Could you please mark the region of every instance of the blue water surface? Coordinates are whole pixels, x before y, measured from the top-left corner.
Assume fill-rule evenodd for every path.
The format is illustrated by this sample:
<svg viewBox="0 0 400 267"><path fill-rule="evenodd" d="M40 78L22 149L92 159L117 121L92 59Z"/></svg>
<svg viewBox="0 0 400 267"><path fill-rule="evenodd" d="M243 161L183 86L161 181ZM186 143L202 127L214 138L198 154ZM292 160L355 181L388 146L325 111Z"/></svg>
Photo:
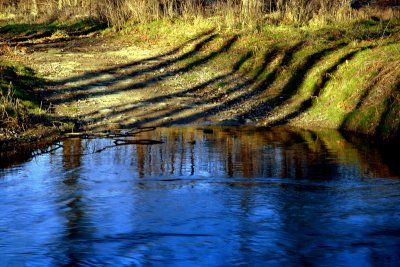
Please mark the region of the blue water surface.
<svg viewBox="0 0 400 267"><path fill-rule="evenodd" d="M377 146L330 131L298 131L285 129L239 128L189 128L149 129L106 138L68 138L53 145L44 153L20 162L16 161L0 170L0 266L400 266L400 191L399 168L395 156Z"/></svg>

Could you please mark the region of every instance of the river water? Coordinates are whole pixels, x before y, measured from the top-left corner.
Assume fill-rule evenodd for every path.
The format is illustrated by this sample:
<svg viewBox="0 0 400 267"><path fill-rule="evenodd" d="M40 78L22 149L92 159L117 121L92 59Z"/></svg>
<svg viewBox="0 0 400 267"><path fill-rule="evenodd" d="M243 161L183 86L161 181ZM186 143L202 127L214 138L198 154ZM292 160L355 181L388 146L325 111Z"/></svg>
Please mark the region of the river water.
<svg viewBox="0 0 400 267"><path fill-rule="evenodd" d="M285 129L241 128L177 128L148 129L110 138L68 138L48 148L47 152L19 162L4 159L0 174L0 266L400 266L400 176L399 165L394 154L356 139L345 138L337 132L325 131L314 132Z"/></svg>

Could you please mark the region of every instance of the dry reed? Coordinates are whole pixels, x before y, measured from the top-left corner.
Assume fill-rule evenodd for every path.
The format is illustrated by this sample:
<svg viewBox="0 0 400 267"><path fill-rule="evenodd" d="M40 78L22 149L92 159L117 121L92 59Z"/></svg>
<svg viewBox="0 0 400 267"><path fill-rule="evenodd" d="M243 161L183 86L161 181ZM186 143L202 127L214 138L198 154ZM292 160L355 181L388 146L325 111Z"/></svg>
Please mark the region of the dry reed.
<svg viewBox="0 0 400 267"><path fill-rule="evenodd" d="M111 26L121 28L127 20L136 23L152 21L166 18L170 19L181 18L185 19L214 17L220 23L228 27L247 26L253 27L262 23L326 24L332 22L340 22L352 20L369 16L372 9L364 8L358 11L351 9L351 0L36 0L37 5L34 9L32 1L24 0L14 1L0 0L0 13L9 13L30 14L37 13L39 18L44 17L55 18L76 16L80 17L85 16L97 17L104 20ZM386 8L382 15L385 19L399 16L399 12L391 8Z"/></svg>
<svg viewBox="0 0 400 267"><path fill-rule="evenodd" d="M24 128L24 124L28 117L25 107L21 104L19 99L14 96L14 92L13 88L12 83L10 83L5 93L0 89L0 125L13 125L18 127L16 128Z"/></svg>

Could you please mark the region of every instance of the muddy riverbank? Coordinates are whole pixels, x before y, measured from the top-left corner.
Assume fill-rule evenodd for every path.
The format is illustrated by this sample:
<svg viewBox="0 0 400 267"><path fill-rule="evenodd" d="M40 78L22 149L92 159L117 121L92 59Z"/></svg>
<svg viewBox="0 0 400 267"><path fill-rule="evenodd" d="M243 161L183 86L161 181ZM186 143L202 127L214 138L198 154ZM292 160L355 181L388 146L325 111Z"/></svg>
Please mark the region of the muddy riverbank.
<svg viewBox="0 0 400 267"><path fill-rule="evenodd" d="M166 22L157 28L138 26L129 33L117 34L95 31L85 34L77 35L56 31L50 36L27 39L13 39L3 40L3 51L7 45L14 50L3 53L5 59L19 62L31 69L46 82L32 89L32 94L41 101L51 116L51 124L56 128L62 124L72 125L69 130L91 132L144 127L161 127L196 124L215 125L244 125L267 126L290 125L303 128L330 128L356 132L386 140L398 138L400 110L399 99L399 43L394 41L398 35L397 24L387 30L389 34L378 41L366 38L360 33L353 33L351 43L345 35L346 31L329 33L324 30L300 30L288 28L293 36L290 40L277 28L270 28L262 33L234 33L207 27L197 27L187 24L187 31L181 31L184 25ZM165 30L168 26L176 31L166 35Z"/></svg>

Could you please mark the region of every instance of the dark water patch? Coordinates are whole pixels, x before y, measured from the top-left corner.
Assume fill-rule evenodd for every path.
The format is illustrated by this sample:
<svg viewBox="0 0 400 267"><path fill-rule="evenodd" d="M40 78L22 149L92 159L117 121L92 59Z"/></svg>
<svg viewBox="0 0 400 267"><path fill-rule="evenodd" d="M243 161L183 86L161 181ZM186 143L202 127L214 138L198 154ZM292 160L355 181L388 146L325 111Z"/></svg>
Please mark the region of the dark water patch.
<svg viewBox="0 0 400 267"><path fill-rule="evenodd" d="M244 127L238 128L169 128L135 132L132 136L116 136L118 140L125 139L124 145L115 145L113 138L84 139L78 137L65 139L60 148L8 167L0 168L0 243L1 265L8 266L230 266L395 266L399 263L400 239L400 182L398 169L389 167L385 152L373 145L350 141L336 132L318 132ZM138 140L157 140L154 144L141 144Z"/></svg>
<svg viewBox="0 0 400 267"><path fill-rule="evenodd" d="M54 150L61 148L60 144L54 143L57 138L58 137L54 136L45 140L37 141L28 141L22 140L18 141L14 140L8 141L0 141L0 169L15 166L19 164L30 160L37 156L47 153L49 153Z"/></svg>

